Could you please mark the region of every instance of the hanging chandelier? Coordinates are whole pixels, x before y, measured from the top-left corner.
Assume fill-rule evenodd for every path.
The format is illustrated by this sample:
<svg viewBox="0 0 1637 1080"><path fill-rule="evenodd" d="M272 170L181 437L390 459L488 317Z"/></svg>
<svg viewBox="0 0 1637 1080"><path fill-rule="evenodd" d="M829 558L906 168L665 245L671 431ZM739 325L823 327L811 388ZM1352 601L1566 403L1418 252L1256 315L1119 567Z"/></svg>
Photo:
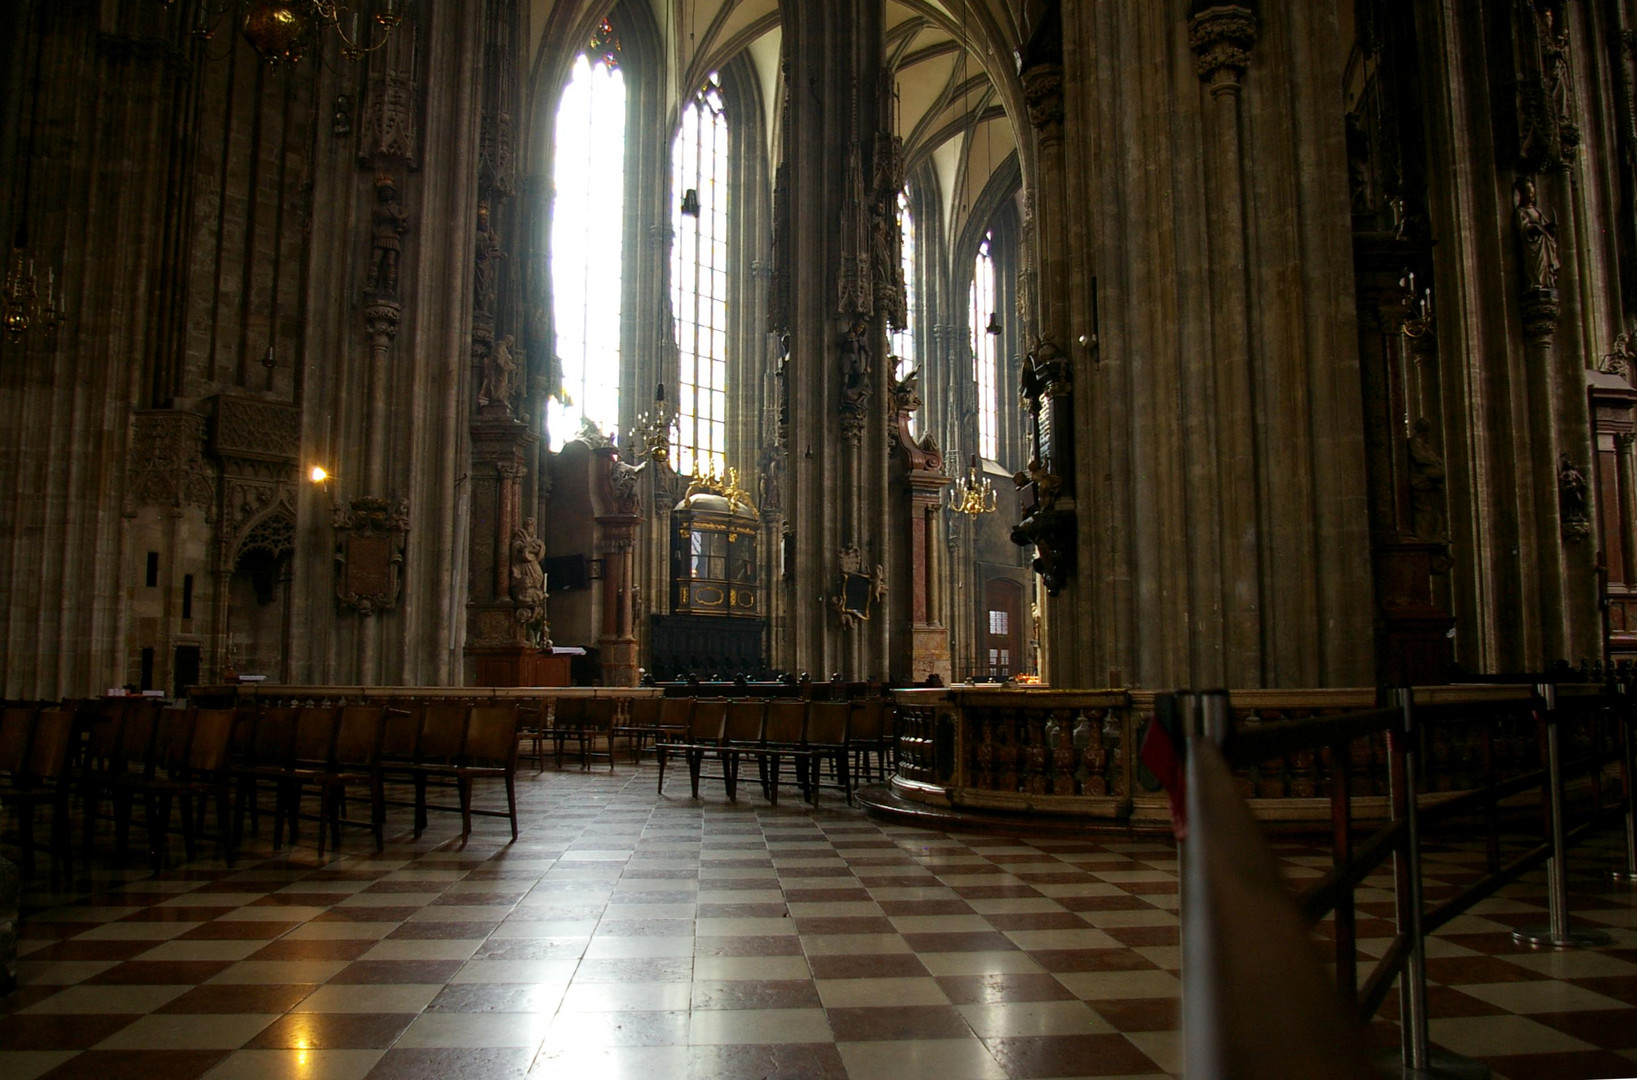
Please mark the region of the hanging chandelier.
<svg viewBox="0 0 1637 1080"><path fill-rule="evenodd" d="M673 409L667 404L663 382L656 383L655 399L652 411L646 411L636 416L633 433L637 452L662 465L668 465L670 437L676 418Z"/></svg>
<svg viewBox="0 0 1637 1080"><path fill-rule="evenodd" d="M324 26L332 27L340 39L342 54L353 61L384 46L402 20L407 0L362 0L351 4L335 0L229 0L216 8L207 0L200 0L193 32L204 39L214 35L217 20L225 16L235 18L246 41L270 64L298 62ZM163 0L168 8L176 0Z"/></svg>
<svg viewBox="0 0 1637 1080"><path fill-rule="evenodd" d="M26 228L20 227L15 240L0 297L3 301L3 322L11 341L19 341L30 329L37 328L49 333L54 332L64 319L64 313L57 305L54 270L47 268L45 290L42 298L35 272L33 255L27 249Z"/></svg>
<svg viewBox="0 0 1637 1080"><path fill-rule="evenodd" d="M982 472L979 456L972 454L968 472L965 477L957 477L951 489L950 506L953 511L972 517L996 511L996 497L992 482Z"/></svg>

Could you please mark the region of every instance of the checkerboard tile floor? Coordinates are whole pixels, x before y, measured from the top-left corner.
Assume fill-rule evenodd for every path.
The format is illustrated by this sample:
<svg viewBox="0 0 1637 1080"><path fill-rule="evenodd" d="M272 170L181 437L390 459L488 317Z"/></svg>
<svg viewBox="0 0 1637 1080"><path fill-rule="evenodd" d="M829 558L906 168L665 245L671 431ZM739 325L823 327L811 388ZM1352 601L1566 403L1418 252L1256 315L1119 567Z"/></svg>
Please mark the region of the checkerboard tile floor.
<svg viewBox="0 0 1637 1080"><path fill-rule="evenodd" d="M407 815L393 814L386 852L376 856L359 835L320 865L309 840L281 854L253 846L234 867L202 860L152 876L103 872L92 889L54 895L38 884L25 897L20 990L0 1001L0 1078L194 1078L506 1077L919 1080L1165 1076L1179 1072L1176 854L1170 842L1140 838L1019 838L937 832L883 824L833 802L820 809L683 797L686 785L655 798L652 767L612 774L550 773L522 778L523 839L508 845L505 821L485 820L462 848L455 817L437 814L422 842L410 841ZM1637 1076L1637 892L1599 876L1618 856L1612 836L1577 852L1572 880L1576 917L1610 932L1615 944L1592 952L1550 953L1514 947L1509 930L1545 919L1539 878L1509 889L1451 925L1431 944L1433 1039L1512 1078ZM1378 954L1390 933L1391 879L1376 876L1361 893L1360 951ZM1470 853L1439 851L1428 870L1431 901L1477 873ZM1328 857L1297 842L1277 845L1292 878L1315 875ZM1384 1045L1396 1045L1396 1026L1379 1019L1371 1029Z"/></svg>

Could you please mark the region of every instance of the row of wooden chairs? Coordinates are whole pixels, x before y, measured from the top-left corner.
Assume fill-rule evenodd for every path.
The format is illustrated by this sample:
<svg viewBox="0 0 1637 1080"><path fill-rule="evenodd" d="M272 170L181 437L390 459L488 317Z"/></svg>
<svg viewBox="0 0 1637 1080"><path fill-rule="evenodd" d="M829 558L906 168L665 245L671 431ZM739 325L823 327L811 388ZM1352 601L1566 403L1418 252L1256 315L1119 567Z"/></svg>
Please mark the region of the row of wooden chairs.
<svg viewBox="0 0 1637 1080"><path fill-rule="evenodd" d="M687 763L693 797L698 798L702 780L722 780L728 799L736 802L742 761L754 759L763 796L776 805L784 760L792 763L797 784L808 802L816 804L820 786L833 786L843 792L850 806L855 776L885 769L890 752L891 735L886 703L878 698L853 702L775 698L661 698L657 722L651 730L658 756L658 792L663 793L667 759L678 755ZM720 770L710 775L704 772L706 760L714 760Z"/></svg>
<svg viewBox="0 0 1637 1080"><path fill-rule="evenodd" d="M275 848L296 842L305 796L317 796L318 853L339 842L342 823L370 828L379 851L384 844L385 782L396 779L414 786L416 837L425 829L429 809L461 812L464 839L475 815L505 816L518 837L515 785L518 715L515 705L473 704L264 707L232 709L165 709L157 700L88 700L74 710L13 707L0 712L0 803L15 809L23 866L31 874L36 850L46 850L72 874L70 797L79 797L83 816L82 850L94 852L100 824L112 819L116 854L127 852L133 826L140 820L149 858L157 869L163 860L176 809L187 857L193 858L211 806L216 810L215 838L231 862L248 816L252 829L259 828L263 797L271 793ZM486 778L504 781L507 811L473 807L473 784ZM368 792L369 818L352 822L345 815L349 793ZM457 806L428 805L428 784L451 786L457 793ZM52 808L50 841L36 843L35 826L40 806Z"/></svg>

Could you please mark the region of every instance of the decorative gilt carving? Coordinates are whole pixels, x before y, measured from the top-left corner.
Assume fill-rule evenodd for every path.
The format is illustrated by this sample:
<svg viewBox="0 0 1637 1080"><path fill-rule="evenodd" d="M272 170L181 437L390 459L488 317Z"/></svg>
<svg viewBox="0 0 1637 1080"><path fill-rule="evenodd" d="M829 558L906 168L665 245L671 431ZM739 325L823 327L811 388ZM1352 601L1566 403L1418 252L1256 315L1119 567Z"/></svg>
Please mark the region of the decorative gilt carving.
<svg viewBox="0 0 1637 1080"><path fill-rule="evenodd" d="M365 496L333 509L333 524L336 534L335 558L337 577L337 597L343 606L367 617L394 608L399 596L409 521L408 501Z"/></svg>
<svg viewBox="0 0 1637 1080"><path fill-rule="evenodd" d="M1562 454L1559 459L1558 469L1559 506L1561 535L1566 542L1576 543L1590 535L1591 523L1589 504L1589 488L1584 473L1571 462L1567 454Z"/></svg>
<svg viewBox="0 0 1637 1080"><path fill-rule="evenodd" d="M1189 20L1190 44L1197 56L1199 77L1208 84L1213 95L1226 92L1236 93L1250 62L1251 52L1257 38L1258 26L1256 16L1250 7L1233 2L1196 8Z"/></svg>
<svg viewBox="0 0 1637 1080"><path fill-rule="evenodd" d="M128 503L133 507L154 506L179 509L189 505L209 515L215 504L216 484L212 469L204 457L205 419L196 413L170 410L139 411L133 416L131 468L127 480Z"/></svg>
<svg viewBox="0 0 1637 1080"><path fill-rule="evenodd" d="M610 458L608 478L613 507L617 513L637 515L640 511L640 502L639 482L642 475L647 469L651 461L635 466L615 458Z"/></svg>
<svg viewBox="0 0 1637 1080"><path fill-rule="evenodd" d="M612 441L598 427L595 421L588 417L583 417L579 432L574 436L574 440L582 443L592 450L597 450L613 446Z"/></svg>

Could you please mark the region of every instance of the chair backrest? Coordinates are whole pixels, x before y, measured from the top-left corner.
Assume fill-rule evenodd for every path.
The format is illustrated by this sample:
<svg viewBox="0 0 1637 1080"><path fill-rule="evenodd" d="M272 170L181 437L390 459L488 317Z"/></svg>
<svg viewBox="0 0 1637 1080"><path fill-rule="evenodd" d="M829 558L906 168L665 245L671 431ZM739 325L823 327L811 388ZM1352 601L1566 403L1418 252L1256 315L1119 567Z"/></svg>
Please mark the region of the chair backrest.
<svg viewBox="0 0 1637 1080"><path fill-rule="evenodd" d="M191 739L187 752L186 767L190 775L219 773L227 765L230 754L230 743L234 735L239 717L235 709L200 709L195 711Z"/></svg>
<svg viewBox="0 0 1637 1080"><path fill-rule="evenodd" d="M293 749L293 756L297 762L312 763L328 763L332 757L341 709L329 706L301 707L297 712Z"/></svg>
<svg viewBox="0 0 1637 1080"><path fill-rule="evenodd" d="M415 759L420 729L426 708L423 704L409 703L402 707L389 707L384 718L379 758L384 762L409 762Z"/></svg>
<svg viewBox="0 0 1637 1080"><path fill-rule="evenodd" d="M417 752L417 760L429 764L451 764L460 757L464 744L467 726L467 712L472 706L442 701L427 704L423 713Z"/></svg>
<svg viewBox="0 0 1637 1080"><path fill-rule="evenodd" d="M775 699L768 702L764 731L765 742L794 745L804 741L808 703L801 699Z"/></svg>
<svg viewBox="0 0 1637 1080"><path fill-rule="evenodd" d="M65 777L68 767L68 757L72 741L73 713L60 709L47 709L40 712L35 721L29 752L28 773L35 780L55 780Z"/></svg>
<svg viewBox="0 0 1637 1080"><path fill-rule="evenodd" d="M560 729L576 729L586 722L588 711L587 706L592 699L575 696L557 697L554 702L552 727Z"/></svg>
<svg viewBox="0 0 1637 1080"><path fill-rule="evenodd" d="M766 710L765 702L760 699L734 699L729 702L723 730L723 739L730 742L745 743L760 742L763 736L763 726Z"/></svg>
<svg viewBox="0 0 1637 1080"><path fill-rule="evenodd" d="M131 763L144 764L150 759L157 730L158 708L145 702L122 703L118 742L115 758L116 767L129 767Z"/></svg>
<svg viewBox="0 0 1637 1080"><path fill-rule="evenodd" d="M169 708L161 711L158 717L152 751L147 764L147 770L150 774L157 770L163 770L174 773L185 766L193 728L194 710L188 709Z"/></svg>
<svg viewBox="0 0 1637 1080"><path fill-rule="evenodd" d="M258 765L281 765L288 762L292 753L298 711L295 707L267 706L256 709L255 725L251 741L250 761Z"/></svg>
<svg viewBox="0 0 1637 1080"><path fill-rule="evenodd" d="M29 742L34 726L37 709L21 707L7 707L0 716L0 772L16 777L24 773L28 760Z"/></svg>
<svg viewBox="0 0 1637 1080"><path fill-rule="evenodd" d="M595 698L585 700L584 725L596 731L607 731L613 723L618 702L611 698Z"/></svg>
<svg viewBox="0 0 1637 1080"><path fill-rule="evenodd" d="M466 764L474 766L515 768L517 750L518 709L515 703L472 705L467 715L464 757Z"/></svg>
<svg viewBox="0 0 1637 1080"><path fill-rule="evenodd" d="M122 722L125 710L122 703L107 701L98 701L87 705L84 710L87 721L88 736L86 746L88 760L95 763L105 764L114 760L118 755L120 745Z"/></svg>
<svg viewBox="0 0 1637 1080"><path fill-rule="evenodd" d="M885 711L885 703L878 698L858 700L852 703L853 708L848 735L850 740L877 741L884 735Z"/></svg>
<svg viewBox="0 0 1637 1080"><path fill-rule="evenodd" d="M660 699L659 723L662 727L685 731L689 730L694 702L693 697L668 697Z"/></svg>
<svg viewBox="0 0 1637 1080"><path fill-rule="evenodd" d="M689 739L695 741L720 741L725 726L728 703L726 699L712 698L699 698L694 700L689 722Z"/></svg>
<svg viewBox="0 0 1637 1080"><path fill-rule="evenodd" d="M806 737L805 741L810 745L838 745L847 743L849 724L852 710L851 703L844 701L814 701L809 704Z"/></svg>
<svg viewBox="0 0 1637 1080"><path fill-rule="evenodd" d="M628 725L637 728L652 728L659 725L664 699L656 697L642 697L631 699L629 704Z"/></svg>
<svg viewBox="0 0 1637 1080"><path fill-rule="evenodd" d="M332 759L337 765L370 768L378 762L382 740L386 710L379 706L348 706L342 709L338 723Z"/></svg>

